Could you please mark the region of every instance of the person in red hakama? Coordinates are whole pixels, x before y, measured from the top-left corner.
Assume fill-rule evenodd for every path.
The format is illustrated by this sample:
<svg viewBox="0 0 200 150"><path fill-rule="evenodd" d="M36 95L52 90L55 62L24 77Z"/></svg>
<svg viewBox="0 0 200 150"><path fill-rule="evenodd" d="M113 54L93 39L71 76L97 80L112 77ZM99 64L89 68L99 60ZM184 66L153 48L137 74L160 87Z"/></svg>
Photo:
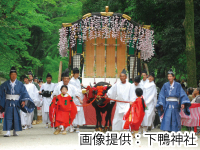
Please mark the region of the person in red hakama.
<svg viewBox="0 0 200 150"><path fill-rule="evenodd" d="M143 92L141 88L138 88L135 90L137 98L134 102L130 102L131 107L129 109L125 115L124 114L123 120L125 120L125 122L123 128L126 129L131 129L132 134L133 132L133 137L135 137L135 133L138 133L139 128L143 120L145 113L145 109L146 105L142 96Z"/></svg>
<svg viewBox="0 0 200 150"><path fill-rule="evenodd" d="M57 130L53 133L56 135L60 133L62 129L64 130L63 133L64 136L66 133L66 127L70 126L75 118L77 113L77 108L74 102L73 103L73 98L67 93L68 89L69 88L65 85L63 85L60 90L61 90L61 94L53 98L52 102L49 109L49 117L51 122L51 126L53 127L57 127Z"/></svg>

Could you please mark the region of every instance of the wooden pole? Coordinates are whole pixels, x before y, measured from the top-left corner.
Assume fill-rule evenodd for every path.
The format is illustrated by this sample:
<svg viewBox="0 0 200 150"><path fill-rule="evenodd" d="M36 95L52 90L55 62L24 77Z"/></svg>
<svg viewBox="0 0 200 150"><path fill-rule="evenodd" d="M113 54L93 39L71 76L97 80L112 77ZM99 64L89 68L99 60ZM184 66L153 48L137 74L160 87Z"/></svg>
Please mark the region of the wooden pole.
<svg viewBox="0 0 200 150"><path fill-rule="evenodd" d="M62 67L62 61L60 61L59 69L58 82L62 81L61 80Z"/></svg>

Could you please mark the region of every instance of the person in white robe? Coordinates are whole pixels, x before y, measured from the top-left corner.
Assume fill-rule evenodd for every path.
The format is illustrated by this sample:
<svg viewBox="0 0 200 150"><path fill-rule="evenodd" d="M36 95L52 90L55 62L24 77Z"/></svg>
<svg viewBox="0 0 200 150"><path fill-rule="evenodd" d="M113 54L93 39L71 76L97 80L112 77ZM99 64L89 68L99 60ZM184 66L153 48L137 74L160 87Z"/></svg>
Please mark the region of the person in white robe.
<svg viewBox="0 0 200 150"><path fill-rule="evenodd" d="M80 98L80 94L77 89L76 87L71 84L69 84L70 79L69 76L69 71L67 68L63 74L63 81L62 83L64 84L59 83L54 89L53 93L52 94L52 98L60 94L61 94L61 93L60 89L62 85L67 85L68 89L68 93L71 97L76 98L78 99L81 104L83 103L81 99ZM72 132L74 131L73 126L68 127L70 128L66 128L66 130L62 132L66 132L67 130L71 130L69 131Z"/></svg>
<svg viewBox="0 0 200 150"><path fill-rule="evenodd" d="M141 89L144 87L140 84L140 76L136 76L134 79L134 83L132 85L131 83L130 92L130 101L133 102L135 101L137 97L136 94L135 90L138 88L142 88Z"/></svg>
<svg viewBox="0 0 200 150"><path fill-rule="evenodd" d="M142 73L142 79L140 83L141 86L144 87L146 83L150 82L148 80L148 75L146 70L143 70Z"/></svg>
<svg viewBox="0 0 200 150"><path fill-rule="evenodd" d="M78 79L79 75L79 71L78 68L74 68L73 71L73 76L69 83L70 84L76 87L76 88L80 95L80 98L83 104L83 95L82 93L80 80ZM85 118L84 114L83 107L81 107L77 106L77 113L76 117L73 122L73 125L76 126L77 126L76 131L77 132L79 132L79 126L81 126L85 124ZM76 97L73 99L75 104L77 105L81 105L80 101Z"/></svg>
<svg viewBox="0 0 200 150"><path fill-rule="evenodd" d="M62 76L62 81L61 81L57 83L51 96L51 98L52 98L60 94L61 94L61 93L60 89L62 85L68 85L69 81L70 81L69 74L69 70L67 69L62 73L61 78ZM70 97L71 95L74 96L73 91L73 87L76 88L73 86L70 91L72 91L69 93L71 93ZM64 82L65 79L65 84ZM68 89L69 91L69 86Z"/></svg>
<svg viewBox="0 0 200 150"><path fill-rule="evenodd" d="M126 71L124 68L120 75L120 82L115 83L112 87L108 90L107 95L106 97L110 97L109 98L118 100L123 101L130 101L130 90L131 84L126 80L127 78ZM124 125L123 117L126 112L127 112L130 107L130 104L128 103L116 102L116 108L112 124L112 131L122 131L123 129L123 123Z"/></svg>
<svg viewBox="0 0 200 150"><path fill-rule="evenodd" d="M43 123L47 124L46 125L46 128L49 128L51 124L49 118L49 107L51 103L52 100L51 95L53 93L54 87L55 86L54 83L50 82L52 81L52 76L49 72L46 77L46 80L47 82L41 86L40 91L41 96L42 94L42 114L43 118L42 116Z"/></svg>
<svg viewBox="0 0 200 150"><path fill-rule="evenodd" d="M25 82L24 86L25 86L28 93L30 97L33 101L35 104L35 106L39 106L40 105L40 101L38 95L39 97L39 92L35 85L34 84L29 82L29 80L27 76L24 76L24 82ZM31 124L33 120L34 112L34 111L30 113L25 113L22 111L20 111L21 118L21 122L22 126L24 126L23 128L24 130L28 128L30 128L28 129L32 128L32 125Z"/></svg>
<svg viewBox="0 0 200 150"><path fill-rule="evenodd" d="M153 121L154 121L153 119L155 115L155 108L157 100L157 91L156 86L154 82L155 75L153 74L155 73L151 73L149 76L149 78L148 82L144 85L143 90L143 94L145 103L147 107L147 109L145 111L145 115L142 123L143 129L143 133L147 131L147 127L152 125Z"/></svg>

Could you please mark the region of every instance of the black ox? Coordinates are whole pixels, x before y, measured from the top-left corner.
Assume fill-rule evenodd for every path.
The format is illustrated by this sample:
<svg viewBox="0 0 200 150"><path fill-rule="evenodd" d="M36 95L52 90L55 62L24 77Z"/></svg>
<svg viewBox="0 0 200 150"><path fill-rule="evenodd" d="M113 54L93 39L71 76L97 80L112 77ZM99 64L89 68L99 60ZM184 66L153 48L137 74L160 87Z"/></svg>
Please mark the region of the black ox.
<svg viewBox="0 0 200 150"><path fill-rule="evenodd" d="M103 130L102 125L102 118L101 113L103 113L107 112L105 119L105 122L104 131L111 131L112 129L111 115L113 107L115 104L115 102L110 103L110 101L106 100L104 97L107 92L111 87L111 85L109 83L105 82L98 82L94 87L94 88L90 86L87 87L87 93L86 95L89 103L90 102L93 100L92 104L96 111L96 121L97 119L96 126L96 131L101 131ZM107 88L105 91L104 89L101 96L96 95L98 94L98 90L93 90L100 87L98 86L107 86ZM108 124L108 120L109 122L109 126L107 126Z"/></svg>

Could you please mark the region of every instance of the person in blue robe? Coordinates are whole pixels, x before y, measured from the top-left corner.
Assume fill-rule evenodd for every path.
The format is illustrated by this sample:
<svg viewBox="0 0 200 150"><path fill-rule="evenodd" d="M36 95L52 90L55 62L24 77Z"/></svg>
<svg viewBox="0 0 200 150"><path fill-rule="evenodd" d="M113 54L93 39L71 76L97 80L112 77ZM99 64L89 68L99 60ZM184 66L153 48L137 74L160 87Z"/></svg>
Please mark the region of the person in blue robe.
<svg viewBox="0 0 200 150"><path fill-rule="evenodd" d="M23 83L22 82L17 80L17 73L15 67L12 67L10 71L10 80L7 81L3 83L0 87L0 112L5 112L4 118L3 131L7 131L7 133L3 136L8 137L10 136L10 130L13 130L13 136L17 136L18 134L17 135L16 131L22 131L20 114L20 110L26 113L30 113L34 110L35 106L34 102L33 102L28 93Z"/></svg>
<svg viewBox="0 0 200 150"><path fill-rule="evenodd" d="M159 96L156 107L158 111L159 116L161 116L163 115L163 117L160 129L164 131L168 131L169 132L173 131L176 132L181 131L181 118L179 114L181 108L183 110L186 115L190 115L190 111L189 108L191 105L190 101L184 90L182 88L180 83L174 81L175 76L171 68L168 72L168 78L169 82L166 82L163 86L159 94Z"/></svg>

